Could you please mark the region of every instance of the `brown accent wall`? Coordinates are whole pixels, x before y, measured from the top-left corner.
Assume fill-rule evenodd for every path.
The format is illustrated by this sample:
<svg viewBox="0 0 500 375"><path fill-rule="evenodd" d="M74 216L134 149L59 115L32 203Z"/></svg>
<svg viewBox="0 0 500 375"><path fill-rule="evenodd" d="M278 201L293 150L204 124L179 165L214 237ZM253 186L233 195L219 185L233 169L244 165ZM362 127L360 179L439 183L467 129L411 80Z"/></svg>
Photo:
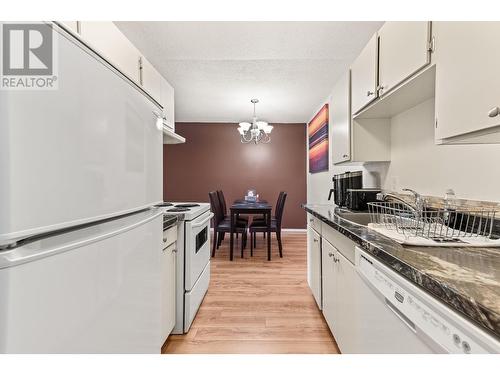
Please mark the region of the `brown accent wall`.
<svg viewBox="0 0 500 375"><path fill-rule="evenodd" d="M285 206L283 228L306 228L306 215L300 205L306 202L306 124L273 124L272 139L269 144L241 144L236 124L218 123L176 123L176 132L186 138L186 144L164 145L163 157L164 179L164 201L199 201L208 202L208 191L223 189L228 204L238 198L242 198L248 188L255 188L262 199L268 200L274 206L279 192L284 189L288 194Z"/></svg>

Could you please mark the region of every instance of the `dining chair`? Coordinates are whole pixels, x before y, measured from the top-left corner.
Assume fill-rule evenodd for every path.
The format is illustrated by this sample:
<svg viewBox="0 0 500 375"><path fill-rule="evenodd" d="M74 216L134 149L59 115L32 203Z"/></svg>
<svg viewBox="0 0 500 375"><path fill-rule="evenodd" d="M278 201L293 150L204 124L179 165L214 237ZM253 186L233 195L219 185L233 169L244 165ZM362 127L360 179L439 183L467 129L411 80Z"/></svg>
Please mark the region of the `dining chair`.
<svg viewBox="0 0 500 375"><path fill-rule="evenodd" d="M276 221L276 216L279 204L283 197L286 193L282 191L281 191L278 196L276 203L275 210L275 216L272 217L272 221ZM265 219L263 215L260 215L252 218L252 223L263 222L265 225Z"/></svg>
<svg viewBox="0 0 500 375"><path fill-rule="evenodd" d="M281 235L282 223L282 219L287 193L285 192L280 192L276 205L275 213L275 217L271 217L271 234L272 232L276 233L279 249L280 258L282 255L282 242ZM264 219L258 220L258 219L253 221L249 227L250 237L250 252L253 257L253 249L256 245L256 233L261 232L267 232L267 225Z"/></svg>
<svg viewBox="0 0 500 375"><path fill-rule="evenodd" d="M276 211L279 203L285 193L283 191L279 193L278 198L276 202L275 214L276 216ZM258 222L260 221L265 222L265 219L263 215L259 215L261 216L257 216L252 219L252 222ZM266 238L266 232L263 232L263 238ZM275 220L275 217L273 217L273 220Z"/></svg>
<svg viewBox="0 0 500 375"><path fill-rule="evenodd" d="M212 257L216 256L215 255L216 248L218 249L220 245L219 239L226 233L230 233L231 229L231 223L230 218L225 217L222 208L218 193L215 191L211 191L213 192L209 192L209 196L211 207L211 209L214 214L214 235L212 253ZM247 242L247 233L248 225L241 222L237 222L235 228L235 233L242 233L241 244L241 251L243 251L246 246Z"/></svg>
<svg viewBox="0 0 500 375"><path fill-rule="evenodd" d="M227 207L225 198L224 194L222 190L216 190L217 193L221 207L224 217L230 220L229 216L227 214ZM239 223L248 225L248 217L246 217L238 215L237 220ZM225 233L222 233L222 234L219 238L218 242L217 247L219 247L225 237ZM237 234L236 233L238 239L238 232Z"/></svg>

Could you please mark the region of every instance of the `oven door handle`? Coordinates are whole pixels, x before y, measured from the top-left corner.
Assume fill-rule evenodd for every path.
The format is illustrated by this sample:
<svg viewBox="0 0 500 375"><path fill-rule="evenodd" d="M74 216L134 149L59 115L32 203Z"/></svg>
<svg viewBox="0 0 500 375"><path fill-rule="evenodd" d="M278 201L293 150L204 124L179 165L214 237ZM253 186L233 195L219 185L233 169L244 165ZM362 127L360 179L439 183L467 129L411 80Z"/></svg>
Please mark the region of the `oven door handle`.
<svg viewBox="0 0 500 375"><path fill-rule="evenodd" d="M211 211L209 216L204 218L200 221L199 222L193 221L191 224L192 228L196 228L201 226L206 225L207 222L214 217L214 215Z"/></svg>

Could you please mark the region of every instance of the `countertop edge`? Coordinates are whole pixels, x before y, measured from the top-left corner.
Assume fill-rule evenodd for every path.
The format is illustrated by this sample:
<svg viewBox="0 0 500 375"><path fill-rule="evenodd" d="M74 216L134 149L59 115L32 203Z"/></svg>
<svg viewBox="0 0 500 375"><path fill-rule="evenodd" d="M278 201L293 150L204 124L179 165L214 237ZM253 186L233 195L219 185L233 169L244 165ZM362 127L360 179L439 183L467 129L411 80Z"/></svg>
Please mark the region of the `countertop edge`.
<svg viewBox="0 0 500 375"><path fill-rule="evenodd" d="M384 250L382 245L370 242L338 223L333 222L310 207L305 204L300 205L304 210L347 237L359 245L362 249L378 259L385 265L428 293L453 310L487 331L498 339L500 338L500 331L498 325L493 323L500 321L500 315L493 311L483 306L470 297L455 290L445 283L434 279L427 274L422 272L400 259Z"/></svg>

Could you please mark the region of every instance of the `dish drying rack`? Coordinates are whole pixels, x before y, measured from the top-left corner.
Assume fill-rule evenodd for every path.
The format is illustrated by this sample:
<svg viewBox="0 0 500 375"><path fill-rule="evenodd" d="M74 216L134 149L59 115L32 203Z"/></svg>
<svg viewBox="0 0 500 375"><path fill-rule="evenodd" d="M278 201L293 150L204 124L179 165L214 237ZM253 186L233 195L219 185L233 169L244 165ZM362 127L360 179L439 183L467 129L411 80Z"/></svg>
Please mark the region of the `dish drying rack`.
<svg viewBox="0 0 500 375"><path fill-rule="evenodd" d="M500 241L492 235L496 211L488 208L469 208L457 207L437 209L428 209L418 210L408 205L398 202L373 202L368 204L371 221L370 228L377 230L401 243L416 245L438 245L442 244L449 245L463 244L481 246L500 246Z"/></svg>

